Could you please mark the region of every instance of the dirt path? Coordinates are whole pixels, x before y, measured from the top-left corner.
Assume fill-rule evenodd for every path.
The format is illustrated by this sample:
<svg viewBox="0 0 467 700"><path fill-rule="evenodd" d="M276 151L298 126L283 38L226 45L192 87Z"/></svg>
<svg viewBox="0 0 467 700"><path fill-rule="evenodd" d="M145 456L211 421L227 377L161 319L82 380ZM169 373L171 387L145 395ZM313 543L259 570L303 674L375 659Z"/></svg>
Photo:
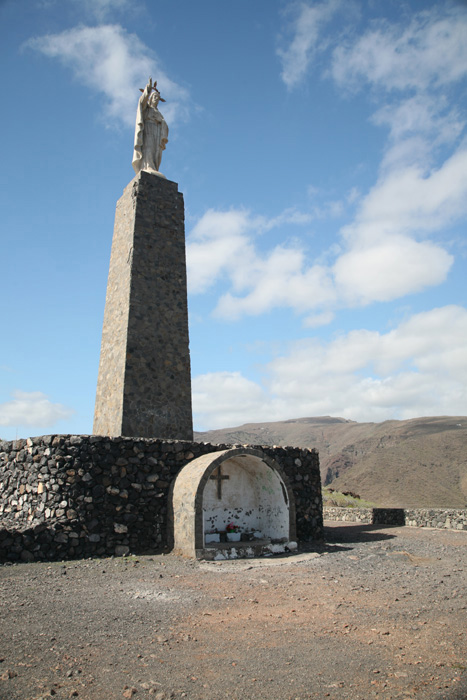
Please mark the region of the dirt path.
<svg viewBox="0 0 467 700"><path fill-rule="evenodd" d="M168 555L44 564L25 564L1 567L0 700L38 700L42 698L94 700L159 700L177 698L216 700L222 698L278 700L320 698L339 700L395 699L460 700L467 699L467 533L406 528L378 529L374 527L327 523L327 545L289 557L212 563L187 561Z"/></svg>

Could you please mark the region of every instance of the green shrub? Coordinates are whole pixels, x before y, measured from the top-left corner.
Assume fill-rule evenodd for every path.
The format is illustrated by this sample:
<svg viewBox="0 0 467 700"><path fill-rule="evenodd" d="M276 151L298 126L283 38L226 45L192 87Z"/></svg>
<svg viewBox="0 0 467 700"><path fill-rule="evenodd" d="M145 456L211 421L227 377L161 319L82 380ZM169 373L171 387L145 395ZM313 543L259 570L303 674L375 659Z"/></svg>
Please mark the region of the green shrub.
<svg viewBox="0 0 467 700"><path fill-rule="evenodd" d="M363 499L350 496L334 490L329 490L329 487L323 487L322 491L323 501L323 507L340 507L355 508L359 507L364 508L376 507L375 503Z"/></svg>

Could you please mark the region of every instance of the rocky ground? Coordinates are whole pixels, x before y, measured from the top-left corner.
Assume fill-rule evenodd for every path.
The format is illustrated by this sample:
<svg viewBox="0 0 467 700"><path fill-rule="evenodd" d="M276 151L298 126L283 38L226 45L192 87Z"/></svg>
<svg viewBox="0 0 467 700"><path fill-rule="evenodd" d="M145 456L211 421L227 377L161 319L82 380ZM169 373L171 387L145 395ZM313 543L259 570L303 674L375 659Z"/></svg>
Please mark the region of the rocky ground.
<svg viewBox="0 0 467 700"><path fill-rule="evenodd" d="M44 698L90 700L165 700L169 698L301 700L320 698L359 700L383 699L463 700L467 699L467 532L404 528L384 528L326 523L327 544L284 558L219 562L192 562L168 555L1 566L0 699L5 700L38 700Z"/></svg>

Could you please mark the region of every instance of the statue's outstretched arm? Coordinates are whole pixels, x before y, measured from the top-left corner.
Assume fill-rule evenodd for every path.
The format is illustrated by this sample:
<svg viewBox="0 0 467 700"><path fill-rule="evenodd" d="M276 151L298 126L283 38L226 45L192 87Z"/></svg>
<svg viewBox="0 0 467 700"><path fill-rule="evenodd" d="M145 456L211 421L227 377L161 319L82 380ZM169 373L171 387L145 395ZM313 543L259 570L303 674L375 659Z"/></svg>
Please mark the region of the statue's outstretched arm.
<svg viewBox="0 0 467 700"><path fill-rule="evenodd" d="M149 97L152 91L153 84L152 83L152 79L150 76L147 84L143 92L142 93L140 100L141 100L142 108L146 106L149 99Z"/></svg>

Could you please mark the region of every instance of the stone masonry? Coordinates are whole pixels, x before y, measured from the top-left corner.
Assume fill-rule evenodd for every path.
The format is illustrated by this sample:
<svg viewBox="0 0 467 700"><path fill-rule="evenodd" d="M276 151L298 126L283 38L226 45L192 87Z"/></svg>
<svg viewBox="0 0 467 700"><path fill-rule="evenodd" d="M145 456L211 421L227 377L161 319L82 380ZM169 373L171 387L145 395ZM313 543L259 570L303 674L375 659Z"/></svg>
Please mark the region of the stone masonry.
<svg viewBox="0 0 467 700"><path fill-rule="evenodd" d="M129 183L117 204L105 309L93 431L97 435L193 440L188 323L183 196L176 183L146 172L141 172Z"/></svg>
<svg viewBox="0 0 467 700"><path fill-rule="evenodd" d="M390 508L336 507L324 507L323 516L325 520L335 521L352 522L363 524L385 525L392 526L427 527L441 529L451 529L467 531L467 509L431 508Z"/></svg>
<svg viewBox="0 0 467 700"><path fill-rule="evenodd" d="M0 561L38 561L162 551L171 545L170 521L171 487L177 475L184 466L201 456L222 451L232 446L184 441L78 435L51 435L0 443ZM299 540L306 541L322 538L322 503L318 452L305 448L236 445L243 448L258 450L268 459L274 460L287 478L295 500L296 535Z"/></svg>

